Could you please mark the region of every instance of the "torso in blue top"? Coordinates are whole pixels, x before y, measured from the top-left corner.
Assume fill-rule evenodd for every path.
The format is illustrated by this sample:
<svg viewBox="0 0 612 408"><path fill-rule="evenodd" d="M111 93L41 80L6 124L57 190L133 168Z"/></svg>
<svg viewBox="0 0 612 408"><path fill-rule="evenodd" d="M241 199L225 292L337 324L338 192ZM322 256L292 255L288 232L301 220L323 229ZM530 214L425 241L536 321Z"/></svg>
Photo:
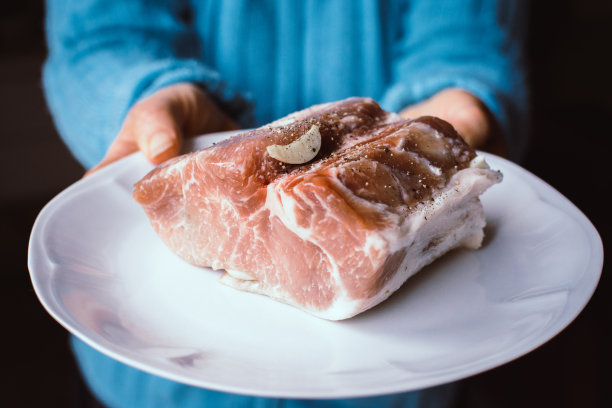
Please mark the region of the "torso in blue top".
<svg viewBox="0 0 612 408"><path fill-rule="evenodd" d="M262 124L309 105L355 96L373 96L385 109L397 111L450 86L462 87L479 97L495 115L505 133L511 154L517 156L522 150L527 108L521 42L526 22L521 19L523 2L508 0L417 0L391 1L363 0L234 0L230 1L48 0L46 24L49 56L44 68L43 83L47 100L60 134L76 157L88 168L99 161L117 133L128 110L136 101L169 84L185 81L201 84L225 111L246 126ZM74 339L73 347L86 381L98 397L110 407L192 407L327 406L331 407L362 406L443 407L448 393L440 390L355 400L313 401L279 400L230 395L187 386L153 376L116 362Z"/></svg>
<svg viewBox="0 0 612 408"><path fill-rule="evenodd" d="M370 96L380 101L392 80L391 53L401 34L402 5L398 2L358 1L347 0L343 1L286 1L236 2L232 8L218 2L206 2L202 8L198 8L194 17L196 29L203 43L202 58L210 67L219 72L231 88L238 89L254 102L258 123L265 123L299 109L318 103L354 96Z"/></svg>

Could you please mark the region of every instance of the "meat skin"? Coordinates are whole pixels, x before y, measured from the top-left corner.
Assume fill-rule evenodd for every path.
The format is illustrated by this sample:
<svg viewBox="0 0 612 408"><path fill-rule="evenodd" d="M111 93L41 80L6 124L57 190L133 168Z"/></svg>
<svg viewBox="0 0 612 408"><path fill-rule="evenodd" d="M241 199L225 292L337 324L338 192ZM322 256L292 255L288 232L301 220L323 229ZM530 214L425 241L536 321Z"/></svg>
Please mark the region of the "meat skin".
<svg viewBox="0 0 612 408"><path fill-rule="evenodd" d="M156 168L135 185L134 198L142 205L154 229L173 252L191 264L225 270L220 282L238 289L267 295L323 318L334 320L349 318L383 301L417 271L452 248L463 246L478 248L481 244L485 222L479 195L503 178L498 171L469 166L476 154L447 122L432 116L406 120L383 110L370 98L351 98L342 101L314 106L257 129L240 134L208 148L173 159ZM299 165L283 163L269 156L266 146L290 144L314 125L318 125L321 135L321 150L311 162Z"/></svg>

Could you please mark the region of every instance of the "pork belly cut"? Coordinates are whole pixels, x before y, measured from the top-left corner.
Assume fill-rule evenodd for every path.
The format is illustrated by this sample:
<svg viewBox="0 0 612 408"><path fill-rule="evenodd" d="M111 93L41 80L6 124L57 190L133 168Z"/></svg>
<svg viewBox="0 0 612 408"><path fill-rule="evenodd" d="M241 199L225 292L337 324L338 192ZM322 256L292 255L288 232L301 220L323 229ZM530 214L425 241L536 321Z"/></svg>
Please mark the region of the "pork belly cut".
<svg viewBox="0 0 612 408"><path fill-rule="evenodd" d="M142 205L154 229L169 248L184 260L196 265L225 270L221 282L237 289L263 294L297 307L322 318L335 320L349 318L385 300L413 274L452 248L463 246L476 249L481 245L485 221L479 195L502 178L501 174L488 168L447 122L432 116L406 120L381 109L377 103L368 98L351 98L338 102L314 106L257 129L240 134L208 148L173 159L153 170L135 185L134 198ZM291 164L272 158L266 147L273 145L289 145L314 128L320 133L320 149L314 159L304 164Z"/></svg>

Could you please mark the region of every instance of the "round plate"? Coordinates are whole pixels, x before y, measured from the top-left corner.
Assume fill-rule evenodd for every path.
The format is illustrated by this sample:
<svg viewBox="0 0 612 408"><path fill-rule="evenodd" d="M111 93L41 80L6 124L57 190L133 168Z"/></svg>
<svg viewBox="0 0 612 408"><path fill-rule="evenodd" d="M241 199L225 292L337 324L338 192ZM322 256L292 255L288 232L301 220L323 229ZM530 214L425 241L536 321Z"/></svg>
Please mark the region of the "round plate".
<svg viewBox="0 0 612 408"><path fill-rule="evenodd" d="M485 245L479 250L454 250L424 269L382 304L350 320L335 322L322 320L263 296L233 290L216 282L221 272L189 265L170 252L155 234L139 205L131 199L132 185L153 168L139 153L124 159L76 183L54 198L41 212L32 231L28 261L34 288L45 309L64 327L96 349L120 361L153 374L192 385L224 391L254 395L294 398L354 397L406 391L453 381L496 367L529 352L555 336L577 316L593 294L601 272L603 257L602 243L596 229L575 206L549 185L515 164L495 156L484 154L491 167L503 171L504 181L482 195L487 221ZM204 147L229 136L225 133L198 137L195 147Z"/></svg>

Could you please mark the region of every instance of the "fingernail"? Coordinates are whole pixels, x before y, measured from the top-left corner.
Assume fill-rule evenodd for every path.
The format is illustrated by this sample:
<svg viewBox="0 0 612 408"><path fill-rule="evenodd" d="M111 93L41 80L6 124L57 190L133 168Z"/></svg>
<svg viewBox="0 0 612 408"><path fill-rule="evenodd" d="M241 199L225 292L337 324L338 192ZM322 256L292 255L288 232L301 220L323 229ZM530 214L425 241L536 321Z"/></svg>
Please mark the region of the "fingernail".
<svg viewBox="0 0 612 408"><path fill-rule="evenodd" d="M149 144L149 153L151 158L158 156L170 148L173 144L173 138L167 133L158 133L151 137Z"/></svg>

